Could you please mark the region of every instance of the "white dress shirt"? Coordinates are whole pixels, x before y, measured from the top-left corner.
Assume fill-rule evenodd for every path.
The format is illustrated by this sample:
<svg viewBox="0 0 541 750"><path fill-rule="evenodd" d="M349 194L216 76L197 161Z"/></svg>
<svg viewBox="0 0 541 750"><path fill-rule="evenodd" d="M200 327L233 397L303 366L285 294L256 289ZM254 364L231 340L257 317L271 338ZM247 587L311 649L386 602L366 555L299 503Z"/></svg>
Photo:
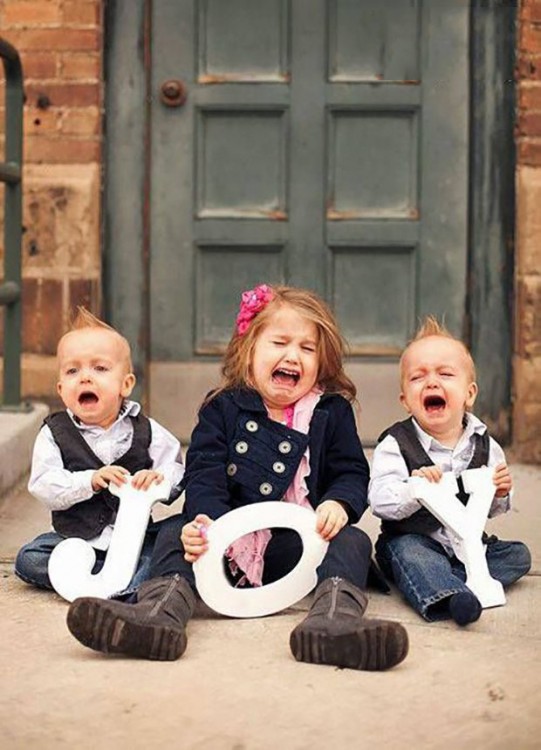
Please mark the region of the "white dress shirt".
<svg viewBox="0 0 541 750"><path fill-rule="evenodd" d="M407 467L396 440L393 436L387 435L374 451L369 488L369 504L374 515L385 520L401 520L410 516L422 507L421 503L410 495L409 478ZM453 472L456 476L467 468L473 455L475 444L473 434L483 434L487 429L485 424L471 413L467 413L464 432L454 448L445 447L420 427L414 419L413 422L417 435L423 448L434 463L441 468L442 472ZM505 455L500 445L490 436L490 442L488 467L494 467L505 460ZM503 497L494 497L489 516L493 517L510 510L510 495ZM440 528L429 535L439 542L452 554L450 539L444 527Z"/></svg>
<svg viewBox="0 0 541 750"><path fill-rule="evenodd" d="M48 426L44 425L39 432L34 445L31 471L28 488L31 494L46 505L52 511L62 511L91 498L95 494L92 488L92 476L96 470L70 471L64 468L60 449L56 443ZM137 402L126 400L115 422L107 430L99 426L82 424L69 409L68 414L95 455L106 465L113 465L131 446L133 435L133 425L130 416L136 416L142 409ZM172 489L170 500L176 499L180 493L178 486L184 474L180 444L176 437L150 417L151 439L148 452L153 463L153 469L163 474L165 480L171 483ZM107 549L112 531L112 525L105 528L100 536L88 542L98 549Z"/></svg>

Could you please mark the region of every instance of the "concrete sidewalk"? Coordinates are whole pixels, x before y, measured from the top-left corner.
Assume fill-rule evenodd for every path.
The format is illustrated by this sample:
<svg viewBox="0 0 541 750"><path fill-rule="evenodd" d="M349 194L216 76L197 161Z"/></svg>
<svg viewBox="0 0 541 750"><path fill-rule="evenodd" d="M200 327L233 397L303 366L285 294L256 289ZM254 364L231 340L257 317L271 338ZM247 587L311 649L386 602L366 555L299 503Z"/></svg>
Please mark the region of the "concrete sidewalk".
<svg viewBox="0 0 541 750"><path fill-rule="evenodd" d="M0 655L4 676L0 702L1 745L4 750L25 749L38 744L42 750L104 748L207 750L316 750L329 747L452 750L526 750L540 747L541 715L537 702L541 689L540 575L541 569L541 467L514 465L515 507L507 516L490 523L488 530L504 538L520 538L530 546L534 561L532 573L508 592L508 605L485 611L478 622L463 630L450 623L426 624L394 594L389 597L373 593L368 614L402 621L410 632L410 653L402 665L386 673L359 672L296 663L288 650L288 635L308 607L309 599L279 615L253 620L231 620L213 615L202 606L189 628L189 648L179 662L160 663L105 656L84 648L70 636L65 624L67 604L55 594L33 590L13 576L12 560L20 544L48 527L48 515L21 485L0 500L0 620L2 624ZM367 515L361 524L375 540L378 523Z"/></svg>

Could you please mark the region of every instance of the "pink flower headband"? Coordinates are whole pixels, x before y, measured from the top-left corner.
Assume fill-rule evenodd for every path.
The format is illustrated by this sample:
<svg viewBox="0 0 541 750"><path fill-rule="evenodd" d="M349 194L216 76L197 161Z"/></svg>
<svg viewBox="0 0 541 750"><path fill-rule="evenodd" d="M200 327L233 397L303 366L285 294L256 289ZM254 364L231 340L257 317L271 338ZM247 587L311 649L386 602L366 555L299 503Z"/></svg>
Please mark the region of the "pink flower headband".
<svg viewBox="0 0 541 750"><path fill-rule="evenodd" d="M252 320L274 297L273 291L267 284L261 284L250 290L245 291L242 294L239 312L236 319L236 328L238 335L242 336L248 328Z"/></svg>

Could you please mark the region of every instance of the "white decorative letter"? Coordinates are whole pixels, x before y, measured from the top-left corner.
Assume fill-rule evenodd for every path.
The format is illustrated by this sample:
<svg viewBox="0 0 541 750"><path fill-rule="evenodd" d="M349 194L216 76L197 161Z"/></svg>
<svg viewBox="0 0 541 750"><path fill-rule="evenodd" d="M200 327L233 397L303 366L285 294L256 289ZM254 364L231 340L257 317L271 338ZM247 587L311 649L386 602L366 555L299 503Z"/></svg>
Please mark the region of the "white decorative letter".
<svg viewBox="0 0 541 750"><path fill-rule="evenodd" d="M91 573L96 557L95 552L91 545L79 538L68 538L58 544L52 552L49 562L48 571L51 582L57 593L69 601L84 596L107 598L124 590L129 584L136 570L152 508L157 502L168 499L172 485L164 480L159 484L153 483L148 490L137 490L131 484L131 477L127 476L127 482L120 487L111 484L108 489L119 497L119 507L104 565L100 572L94 575Z"/></svg>
<svg viewBox="0 0 541 750"><path fill-rule="evenodd" d="M409 479L411 495L430 511L450 533L451 541L456 557L465 565L467 577L466 584L479 600L483 608L505 605L506 600L502 584L490 576L486 559L486 547L482 542L482 535L495 492L492 469L482 468L463 471L461 475L465 491L470 495L468 503L465 507L457 498L458 487L456 477L451 473L444 473L440 482L430 482L422 477L413 477Z"/></svg>
<svg viewBox="0 0 541 750"><path fill-rule="evenodd" d="M193 565L198 592L205 603L215 611L232 617L247 618L264 616L287 608L307 595L317 584L316 570L325 555L328 545L316 531L316 515L312 510L290 503L269 501L245 506L231 511L212 523L207 529L208 549ZM264 586L253 588L233 588L225 575L223 564L224 553L231 543L243 535L254 531L273 527L292 529L300 535L303 545L303 554L295 568L282 578Z"/></svg>

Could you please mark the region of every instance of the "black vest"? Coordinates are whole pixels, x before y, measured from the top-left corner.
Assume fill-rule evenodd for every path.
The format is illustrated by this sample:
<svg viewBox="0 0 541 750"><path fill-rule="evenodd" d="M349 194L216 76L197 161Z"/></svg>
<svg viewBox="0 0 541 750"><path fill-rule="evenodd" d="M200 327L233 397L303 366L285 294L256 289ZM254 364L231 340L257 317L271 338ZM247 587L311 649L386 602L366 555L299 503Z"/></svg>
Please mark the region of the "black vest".
<svg viewBox="0 0 541 750"><path fill-rule="evenodd" d="M411 418L404 421L396 423L382 433L378 440L379 443L388 435L393 436L396 440L407 467L409 476L415 470L434 463L423 448L419 440ZM394 535L410 533L429 534L440 528L441 524L430 512L427 508L423 507L407 518L400 520L382 520L381 525L382 531L390 535ZM475 445L473 455L467 469L475 469L488 465L489 453L489 439L488 430L481 434L474 433ZM462 492L458 497L464 503L467 497Z"/></svg>
<svg viewBox="0 0 541 750"><path fill-rule="evenodd" d="M52 523L56 532L65 537L77 537L87 540L97 536L115 517L119 502L118 498L105 489L96 493L89 499L76 504L66 510L52 512ZM45 420L61 453L64 468L72 472L100 468L105 465L94 453L66 412L58 412L48 416ZM149 421L143 414L131 418L134 430L132 444L126 453L115 461L115 464L124 467L132 474L141 469L152 468L152 462L148 450L151 440L151 426Z"/></svg>

